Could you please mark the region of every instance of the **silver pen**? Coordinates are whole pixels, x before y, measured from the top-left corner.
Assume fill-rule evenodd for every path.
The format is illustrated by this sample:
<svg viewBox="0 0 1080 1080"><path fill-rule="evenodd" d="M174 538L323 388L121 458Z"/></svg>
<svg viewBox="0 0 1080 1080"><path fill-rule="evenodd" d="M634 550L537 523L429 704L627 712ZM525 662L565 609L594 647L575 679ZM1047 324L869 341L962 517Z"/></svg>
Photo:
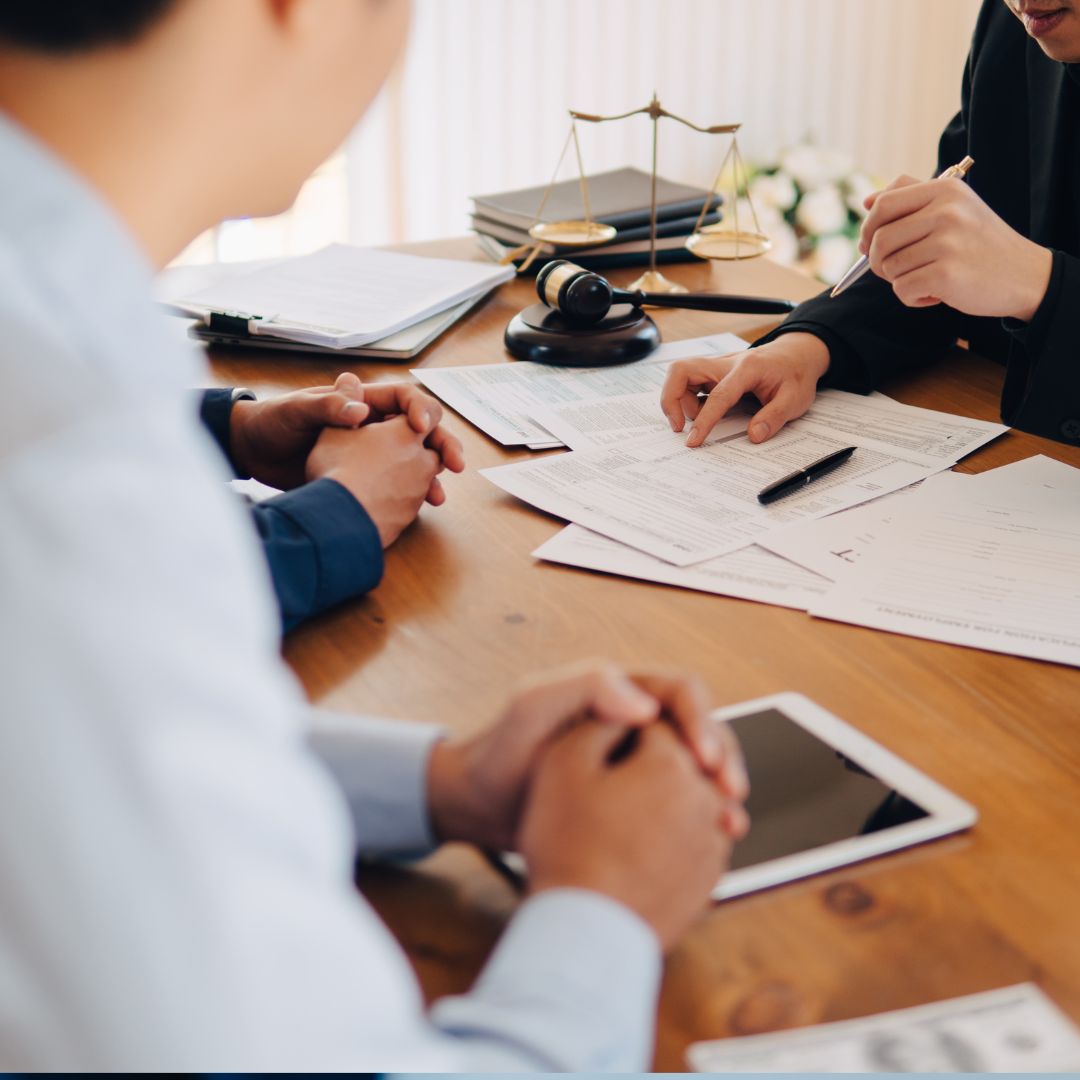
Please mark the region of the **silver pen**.
<svg viewBox="0 0 1080 1080"><path fill-rule="evenodd" d="M860 257L835 285L830 294L830 299L838 296L870 269L870 259L865 255ZM973 158L965 156L961 162L945 169L936 179L963 178L974 164Z"/></svg>

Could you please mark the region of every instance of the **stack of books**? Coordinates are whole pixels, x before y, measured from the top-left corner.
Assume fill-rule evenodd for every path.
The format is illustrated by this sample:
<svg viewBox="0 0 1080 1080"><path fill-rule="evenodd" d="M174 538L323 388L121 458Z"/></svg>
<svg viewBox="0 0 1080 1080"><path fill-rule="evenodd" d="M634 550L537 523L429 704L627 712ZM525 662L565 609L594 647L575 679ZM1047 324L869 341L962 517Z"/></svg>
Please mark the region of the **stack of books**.
<svg viewBox="0 0 1080 1080"><path fill-rule="evenodd" d="M567 258L594 271L648 264L650 247L651 175L629 167L588 176L588 188L593 220L616 227L616 234L610 241L586 247L541 243L540 257L531 264L535 271L551 258ZM498 260L520 245L536 246L528 231L537 220L537 213L547 188L543 186L473 198L472 226L488 254ZM720 220L720 195L698 188L657 177L657 263L693 260L684 245L707 201L709 209L702 224L712 224ZM546 223L584 218L580 182L575 179L552 185L539 220ZM514 261L520 264L525 254Z"/></svg>

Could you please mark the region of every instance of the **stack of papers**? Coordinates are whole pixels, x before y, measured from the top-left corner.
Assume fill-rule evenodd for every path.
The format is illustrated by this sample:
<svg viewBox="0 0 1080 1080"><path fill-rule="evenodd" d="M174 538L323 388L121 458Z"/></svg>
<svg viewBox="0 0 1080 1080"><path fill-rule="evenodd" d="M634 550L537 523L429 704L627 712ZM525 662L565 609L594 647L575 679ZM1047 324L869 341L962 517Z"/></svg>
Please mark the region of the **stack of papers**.
<svg viewBox="0 0 1080 1080"><path fill-rule="evenodd" d="M689 1047L688 1062L695 1071L712 1073L783 1072L802 1073L892 1073L999 1072L1010 1073L1080 1071L1080 1030L1033 984L1029 983L855 1020L786 1031L698 1043Z"/></svg>
<svg viewBox="0 0 1080 1080"><path fill-rule="evenodd" d="M809 606L813 615L937 641L1080 666L1080 520L1075 509L1080 501L1080 471L1039 455L941 488L934 486L904 502L902 511L856 558L848 570L838 574L835 586Z"/></svg>
<svg viewBox="0 0 1080 1080"><path fill-rule="evenodd" d="M569 369L522 363L416 370L421 382L504 446L567 447L573 452L484 470L483 475L506 492L571 523L534 552L537 558L579 568L805 610L813 615L920 637L1080 666L1080 521L1074 512L1080 492L1080 471L1040 456L970 478L950 471L953 465L1008 430L1000 424L907 406L879 394L863 396L832 390L820 392L810 410L763 445L753 445L746 436L747 414L737 412L720 422L701 449L686 449L685 434L673 433L659 408L659 393L671 360L694 355L721 355L747 346L730 334L666 344L646 361L617 368ZM852 444L858 449L845 465L789 497L763 507L756 494L777 478Z"/></svg>
<svg viewBox="0 0 1080 1080"><path fill-rule="evenodd" d="M669 364L676 359L700 355L721 355L747 348L747 342L729 333L665 344L643 360L631 365L596 368L564 368L528 362L414 369L413 373L426 388L501 445L544 449L568 445L537 420L538 415L557 420L559 409L577 407L597 425L605 418L614 437L621 438L627 434L628 413L616 406L635 395L648 405L633 428L638 432L663 429L667 425L656 404Z"/></svg>
<svg viewBox="0 0 1080 1080"><path fill-rule="evenodd" d="M944 470L1006 431L1005 426L906 406L880 397L868 398L839 391L824 391L807 415L791 423L766 443L755 445L746 437L746 417L731 416L718 425L702 448L687 449L684 434L673 433L661 417L662 430L625 437L612 444L485 470L483 474L500 488L541 509L673 565L687 567L734 552L798 522L815 520L909 486ZM845 465L799 492L765 507L758 502L757 492L780 477L851 444L858 449ZM637 410L627 413L628 429L639 424Z"/></svg>
<svg viewBox="0 0 1080 1080"><path fill-rule="evenodd" d="M480 262L430 258L336 243L310 255L272 262L217 275L211 284L190 291L158 293L177 311L209 322L212 316L226 316L250 335L337 350L365 347L462 307L462 311L499 284L512 278L514 269Z"/></svg>

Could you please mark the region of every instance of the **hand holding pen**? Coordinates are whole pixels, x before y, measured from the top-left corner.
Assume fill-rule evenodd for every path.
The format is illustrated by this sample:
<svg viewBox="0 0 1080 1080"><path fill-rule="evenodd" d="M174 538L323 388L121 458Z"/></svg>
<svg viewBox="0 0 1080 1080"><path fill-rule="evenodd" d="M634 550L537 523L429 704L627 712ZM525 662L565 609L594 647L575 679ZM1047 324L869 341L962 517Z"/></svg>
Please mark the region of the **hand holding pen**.
<svg viewBox="0 0 1080 1080"><path fill-rule="evenodd" d="M867 267L890 284L899 300L908 307L927 307L943 303L966 314L1030 320L1040 304L1048 286L1052 261L1051 253L1015 231L960 178L972 162L967 158L935 180L922 182L906 176L865 200L870 213L863 224L859 247ZM857 263L832 293L837 296L863 271Z"/></svg>

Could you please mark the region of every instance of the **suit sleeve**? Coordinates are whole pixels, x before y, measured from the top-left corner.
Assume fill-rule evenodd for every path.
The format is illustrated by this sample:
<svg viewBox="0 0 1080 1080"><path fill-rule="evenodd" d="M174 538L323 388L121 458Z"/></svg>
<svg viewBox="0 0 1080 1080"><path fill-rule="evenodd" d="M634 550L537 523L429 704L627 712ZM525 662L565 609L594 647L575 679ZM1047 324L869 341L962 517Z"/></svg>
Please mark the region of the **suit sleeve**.
<svg viewBox="0 0 1080 1080"><path fill-rule="evenodd" d="M966 317L943 304L928 308L910 308L899 302L888 283L869 272L834 300L827 290L799 306L782 325L754 343L759 346L790 332L808 332L820 338L830 350L830 367L820 385L867 393L900 372L938 361L960 337ZM946 128L939 141L938 172L961 160L967 152L967 128L972 64L970 57L964 73L961 109Z"/></svg>
<svg viewBox="0 0 1080 1080"><path fill-rule="evenodd" d="M1002 399L1002 419L1009 425L1040 436L1076 444L1080 442L1080 382L1077 375L1077 343L1080 339L1080 259L1054 250L1051 278L1043 301L1030 323L1005 318L1003 323L1010 336L1007 372Z"/></svg>
<svg viewBox="0 0 1080 1080"><path fill-rule="evenodd" d="M320 480L252 505L251 514L263 548L285 632L301 622L344 601L366 593L378 585L383 573L382 543L375 525L361 504L344 487L330 480ZM231 389L210 389L201 392L200 418L237 477L243 478L230 454L229 427L233 405Z"/></svg>
<svg viewBox="0 0 1080 1080"><path fill-rule="evenodd" d="M383 572L382 542L373 520L350 492L333 480L321 479L253 505L251 511L268 565L285 632L303 621L344 601L371 591L380 582Z"/></svg>

